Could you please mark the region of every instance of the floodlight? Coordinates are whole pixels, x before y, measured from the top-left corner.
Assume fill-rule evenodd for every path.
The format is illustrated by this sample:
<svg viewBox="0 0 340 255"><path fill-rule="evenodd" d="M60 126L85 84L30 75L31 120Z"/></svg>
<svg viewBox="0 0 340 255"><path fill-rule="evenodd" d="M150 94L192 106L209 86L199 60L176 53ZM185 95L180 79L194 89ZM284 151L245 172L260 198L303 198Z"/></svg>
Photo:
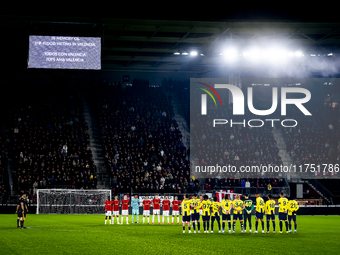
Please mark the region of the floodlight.
<svg viewBox="0 0 340 255"><path fill-rule="evenodd" d="M238 54L236 50L232 48L228 49L227 49L221 54L219 54L225 56L226 59L232 61L236 59L238 55Z"/></svg>
<svg viewBox="0 0 340 255"><path fill-rule="evenodd" d="M192 56L197 56L198 55L197 51L191 51L190 54Z"/></svg>
<svg viewBox="0 0 340 255"><path fill-rule="evenodd" d="M263 50L262 52L261 50L261 57L263 57L267 59L272 57L271 51L267 50Z"/></svg>
<svg viewBox="0 0 340 255"><path fill-rule="evenodd" d="M229 57L236 57L237 55L237 51L233 49L229 49L225 51L224 54Z"/></svg>
<svg viewBox="0 0 340 255"><path fill-rule="evenodd" d="M288 54L285 50L281 49L277 49L276 51L275 49L275 55L279 58L283 58L287 57Z"/></svg>
<svg viewBox="0 0 340 255"><path fill-rule="evenodd" d="M258 60L260 58L261 54L261 53L257 48L253 48L243 53L244 56L251 59L252 60Z"/></svg>
<svg viewBox="0 0 340 255"><path fill-rule="evenodd" d="M245 57L246 57L250 56L250 52L249 51L245 51L241 54Z"/></svg>
<svg viewBox="0 0 340 255"><path fill-rule="evenodd" d="M293 54L297 57L302 57L303 55L304 54L300 51L297 51Z"/></svg>

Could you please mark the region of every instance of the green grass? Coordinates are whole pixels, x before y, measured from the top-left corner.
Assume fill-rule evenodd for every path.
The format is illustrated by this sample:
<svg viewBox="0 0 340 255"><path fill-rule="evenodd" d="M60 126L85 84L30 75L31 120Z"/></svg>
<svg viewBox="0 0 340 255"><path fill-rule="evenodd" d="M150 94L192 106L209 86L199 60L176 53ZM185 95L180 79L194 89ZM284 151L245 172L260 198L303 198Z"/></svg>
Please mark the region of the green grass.
<svg viewBox="0 0 340 255"><path fill-rule="evenodd" d="M241 234L238 221L235 234L202 234L182 234L182 225L145 225L141 224L117 225L104 225L104 215L28 215L24 225L29 228L24 230L16 228L16 215L10 215L0 214L0 254L98 254L196 254L265 254L339 254L340 244L340 216L298 216L298 233L285 234L278 234L280 223L276 222L276 233L264 234ZM256 222L253 218L253 229ZM140 215L140 224L143 219ZM218 228L216 223L215 232Z"/></svg>

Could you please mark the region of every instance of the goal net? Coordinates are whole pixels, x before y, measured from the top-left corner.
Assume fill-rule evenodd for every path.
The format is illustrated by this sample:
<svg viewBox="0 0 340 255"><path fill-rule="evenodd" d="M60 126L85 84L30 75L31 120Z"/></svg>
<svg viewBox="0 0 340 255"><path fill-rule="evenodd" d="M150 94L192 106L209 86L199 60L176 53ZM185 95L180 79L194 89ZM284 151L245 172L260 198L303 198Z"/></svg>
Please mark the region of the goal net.
<svg viewBox="0 0 340 255"><path fill-rule="evenodd" d="M105 202L109 197L111 201L112 195L111 190L91 190L57 189L37 189L37 208L36 213L39 214L101 214L105 213Z"/></svg>

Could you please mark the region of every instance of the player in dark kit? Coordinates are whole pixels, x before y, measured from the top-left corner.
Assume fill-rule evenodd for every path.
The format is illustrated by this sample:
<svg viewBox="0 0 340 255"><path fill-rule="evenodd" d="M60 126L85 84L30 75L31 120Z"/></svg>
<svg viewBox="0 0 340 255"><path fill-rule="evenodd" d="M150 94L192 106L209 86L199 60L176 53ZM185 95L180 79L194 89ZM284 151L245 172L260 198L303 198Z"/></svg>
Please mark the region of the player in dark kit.
<svg viewBox="0 0 340 255"><path fill-rule="evenodd" d="M16 211L16 213L18 216L17 223L17 227L22 229L26 229L26 227L24 227L25 213L25 205L27 197L24 193L19 199ZM19 224L19 220L20 222L20 227ZM27 206L26 207L27 209Z"/></svg>
<svg viewBox="0 0 340 255"><path fill-rule="evenodd" d="M246 234L247 230L247 220L249 223L249 232L250 234L252 230L251 217L252 217L251 214L254 207L253 201L250 199L249 198L249 194L245 194L245 199L244 203L245 207L244 214L244 231Z"/></svg>
<svg viewBox="0 0 340 255"><path fill-rule="evenodd" d="M211 221L211 233L213 233L213 231L214 221L216 220L218 224L219 229L219 233L221 233L221 229L220 218L219 212L221 208L221 204L217 201L217 197L215 195L214 200L211 205L212 214Z"/></svg>

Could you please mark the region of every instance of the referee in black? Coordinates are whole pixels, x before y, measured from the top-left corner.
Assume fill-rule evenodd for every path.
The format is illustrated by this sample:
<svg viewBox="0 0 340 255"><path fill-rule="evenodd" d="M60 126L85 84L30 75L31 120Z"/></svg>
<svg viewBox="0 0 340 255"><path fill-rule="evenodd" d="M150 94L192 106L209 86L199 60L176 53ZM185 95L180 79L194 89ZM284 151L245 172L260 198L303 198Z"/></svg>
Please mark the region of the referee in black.
<svg viewBox="0 0 340 255"><path fill-rule="evenodd" d="M26 215L27 211L28 213L27 202L27 198L25 194L23 194L19 199L16 210L16 214L18 215L17 224L17 228L26 229L26 227L24 227L24 222ZM20 221L20 225L19 227L19 223Z"/></svg>

